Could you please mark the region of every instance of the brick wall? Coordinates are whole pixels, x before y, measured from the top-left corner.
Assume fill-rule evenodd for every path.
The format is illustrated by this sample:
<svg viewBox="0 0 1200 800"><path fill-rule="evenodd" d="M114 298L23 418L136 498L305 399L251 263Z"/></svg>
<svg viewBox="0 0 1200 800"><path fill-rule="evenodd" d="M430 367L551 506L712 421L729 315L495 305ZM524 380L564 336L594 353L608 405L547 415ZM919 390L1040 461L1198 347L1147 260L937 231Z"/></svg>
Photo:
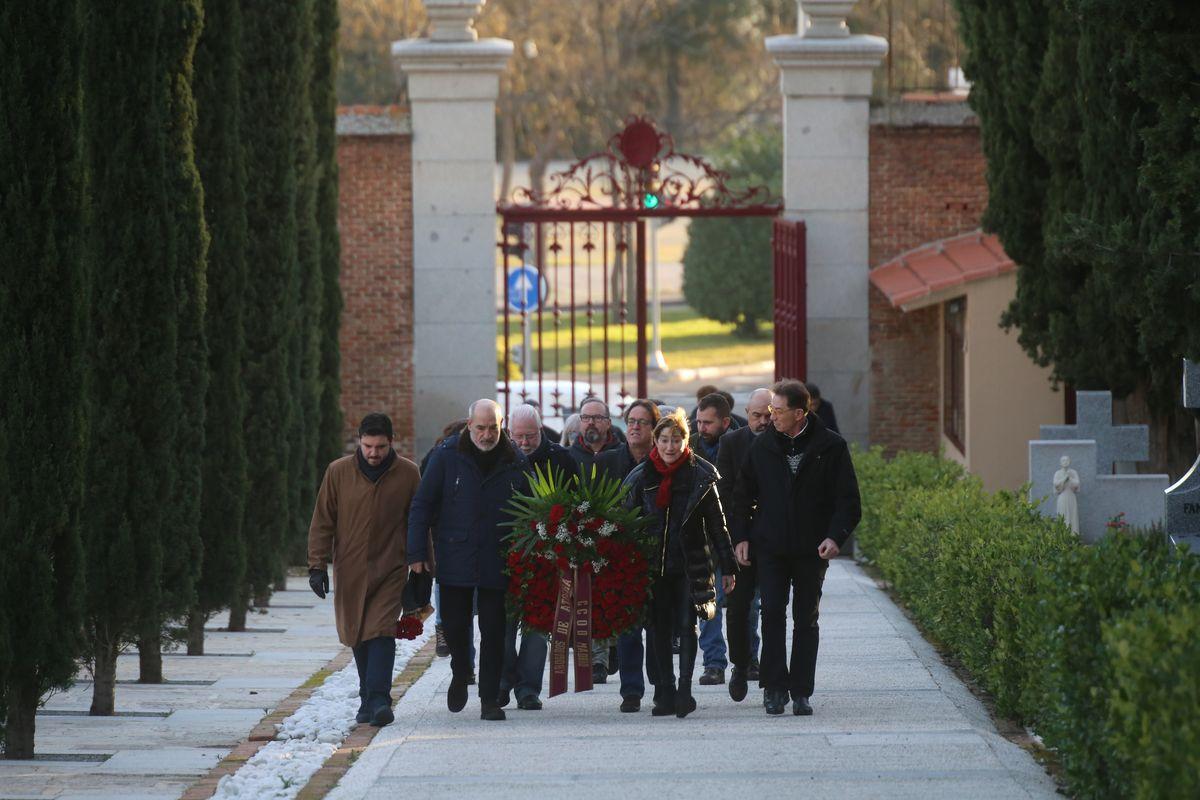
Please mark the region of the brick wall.
<svg viewBox="0 0 1200 800"><path fill-rule="evenodd" d="M341 285L344 301L340 334L342 409L345 416L347 449L351 449L358 423L367 412L384 411L394 420L397 451L413 458L413 296L411 136L406 113L393 107L355 107L338 109L339 227L341 242Z"/></svg>
<svg viewBox="0 0 1200 800"><path fill-rule="evenodd" d="M978 228L987 197L984 163L977 120L962 103L900 103L873 111L870 132L869 254L872 268L916 246ZM871 403L869 437L872 445L881 445L890 453L900 449L938 451L940 444L939 421L939 365L940 315L936 306L906 313L892 307L881 293L871 286L869 306L869 332L872 357Z"/></svg>

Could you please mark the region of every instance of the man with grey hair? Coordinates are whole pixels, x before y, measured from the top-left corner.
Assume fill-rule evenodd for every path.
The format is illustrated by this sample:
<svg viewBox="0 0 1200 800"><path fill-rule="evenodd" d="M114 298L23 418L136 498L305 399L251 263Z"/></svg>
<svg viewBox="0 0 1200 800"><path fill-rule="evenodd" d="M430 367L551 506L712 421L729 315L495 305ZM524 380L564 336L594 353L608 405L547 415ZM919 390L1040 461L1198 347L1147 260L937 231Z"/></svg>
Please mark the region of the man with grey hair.
<svg viewBox="0 0 1200 800"><path fill-rule="evenodd" d="M504 663L500 683L498 703L501 708L507 706L515 692L518 708L524 710L539 710L543 707L539 698L547 655L547 638L543 632L522 630L520 649L515 646L519 621L510 618L506 623ZM509 435L516 446L528 460L530 471L535 474L539 471L545 475L556 474L556 480L576 480L576 466L567 449L545 437L540 414L531 404L521 404L511 410L508 423Z"/></svg>
<svg viewBox="0 0 1200 800"><path fill-rule="evenodd" d="M443 625L451 653L452 678L446 702L451 712L460 712L466 703L471 675L472 605L477 600L480 634L478 687L482 720L503 720L506 716L497 701L504 654L506 576L503 538L508 532L508 505L515 492L527 490L527 460L502 428L503 414L496 401L481 398L470 405L468 427L456 437L449 437L433 454L411 505L408 532L408 562L415 573L428 570L430 529L436 556Z"/></svg>

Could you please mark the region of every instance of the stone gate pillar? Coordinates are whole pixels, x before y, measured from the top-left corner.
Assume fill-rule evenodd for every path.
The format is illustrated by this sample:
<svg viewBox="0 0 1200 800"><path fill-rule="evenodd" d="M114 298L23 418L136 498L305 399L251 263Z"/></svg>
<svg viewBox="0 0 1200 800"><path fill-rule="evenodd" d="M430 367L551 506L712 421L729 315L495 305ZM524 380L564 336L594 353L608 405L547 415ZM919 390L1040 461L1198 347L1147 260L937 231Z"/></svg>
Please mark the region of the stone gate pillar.
<svg viewBox="0 0 1200 800"><path fill-rule="evenodd" d="M869 99L872 88L872 72L886 54L889 45L881 37L850 34L844 20L855 0L802 0L798 35L768 37L765 44L782 72L785 217L807 221L807 377L835 404L842 433L848 440L866 444L868 432L870 357L868 338L868 195Z"/></svg>
<svg viewBox="0 0 1200 800"><path fill-rule="evenodd" d="M432 27L429 38L393 42L392 59L399 74L406 76L411 107L413 203L413 401L416 454L419 459L449 420L465 416L467 403L481 397L494 397L497 371L495 274L497 231L494 190L495 158L494 114L500 75L512 55L513 43L504 39L479 40L472 23L486 0L423 0Z"/></svg>

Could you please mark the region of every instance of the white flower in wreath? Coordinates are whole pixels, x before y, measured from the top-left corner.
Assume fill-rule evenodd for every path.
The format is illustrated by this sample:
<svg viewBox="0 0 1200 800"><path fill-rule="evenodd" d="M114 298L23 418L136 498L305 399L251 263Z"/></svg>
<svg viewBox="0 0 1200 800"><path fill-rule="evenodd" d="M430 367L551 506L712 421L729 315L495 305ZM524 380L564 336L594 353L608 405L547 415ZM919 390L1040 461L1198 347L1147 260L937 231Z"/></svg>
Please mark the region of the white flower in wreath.
<svg viewBox="0 0 1200 800"><path fill-rule="evenodd" d="M609 562L604 558L594 561L592 565L594 573L599 573L603 567L607 566Z"/></svg>
<svg viewBox="0 0 1200 800"><path fill-rule="evenodd" d="M584 500L575 508L581 514L586 512L590 507L590 501Z"/></svg>
<svg viewBox="0 0 1200 800"><path fill-rule="evenodd" d="M583 546L587 547L591 547L595 545L594 539L588 538L584 538L580 540L580 541Z"/></svg>
<svg viewBox="0 0 1200 800"><path fill-rule="evenodd" d="M538 522L536 526L537 533L539 537L544 540L548 539L548 532L546 527L543 522Z"/></svg>
<svg viewBox="0 0 1200 800"><path fill-rule="evenodd" d="M616 525L609 521L605 521L598 530L599 535L606 538L611 536L617 529Z"/></svg>
<svg viewBox="0 0 1200 800"><path fill-rule="evenodd" d="M572 560L569 561L569 566L574 569L575 567L576 569L578 565L576 561L572 559Z"/></svg>

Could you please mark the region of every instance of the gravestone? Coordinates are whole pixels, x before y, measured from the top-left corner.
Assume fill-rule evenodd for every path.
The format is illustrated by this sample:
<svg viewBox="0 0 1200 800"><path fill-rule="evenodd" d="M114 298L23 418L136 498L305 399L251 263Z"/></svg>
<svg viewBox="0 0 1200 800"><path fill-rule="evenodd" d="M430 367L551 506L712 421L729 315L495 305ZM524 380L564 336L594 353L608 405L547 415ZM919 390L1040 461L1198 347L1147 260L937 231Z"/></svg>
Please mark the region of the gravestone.
<svg viewBox="0 0 1200 800"><path fill-rule="evenodd" d="M1178 482L1166 490L1166 531L1174 542L1186 544L1193 552L1200 553L1200 455L1192 467ZM1184 360L1183 405L1200 417L1200 363Z"/></svg>
<svg viewBox="0 0 1200 800"><path fill-rule="evenodd" d="M1097 445L1097 463L1099 471L1104 474L1112 473L1114 462L1149 460L1149 430L1147 425L1114 426L1112 422L1112 394L1107 391L1078 391L1076 395L1076 425L1040 425L1040 439L1045 440L1094 440Z"/></svg>
<svg viewBox="0 0 1200 800"><path fill-rule="evenodd" d="M1052 484L1062 456L1069 456L1073 467L1081 478L1077 497L1079 512L1080 538L1091 544L1104 535L1108 521L1123 512L1127 524L1137 527L1149 527L1163 522L1165 506L1163 493L1169 484L1168 475L1111 474L1114 462L1145 461L1149 455L1149 431L1146 425L1112 426L1112 395L1106 392L1077 392L1077 418L1080 424L1073 426L1041 426L1042 439L1029 442L1030 499L1044 516L1056 517L1056 497Z"/></svg>

